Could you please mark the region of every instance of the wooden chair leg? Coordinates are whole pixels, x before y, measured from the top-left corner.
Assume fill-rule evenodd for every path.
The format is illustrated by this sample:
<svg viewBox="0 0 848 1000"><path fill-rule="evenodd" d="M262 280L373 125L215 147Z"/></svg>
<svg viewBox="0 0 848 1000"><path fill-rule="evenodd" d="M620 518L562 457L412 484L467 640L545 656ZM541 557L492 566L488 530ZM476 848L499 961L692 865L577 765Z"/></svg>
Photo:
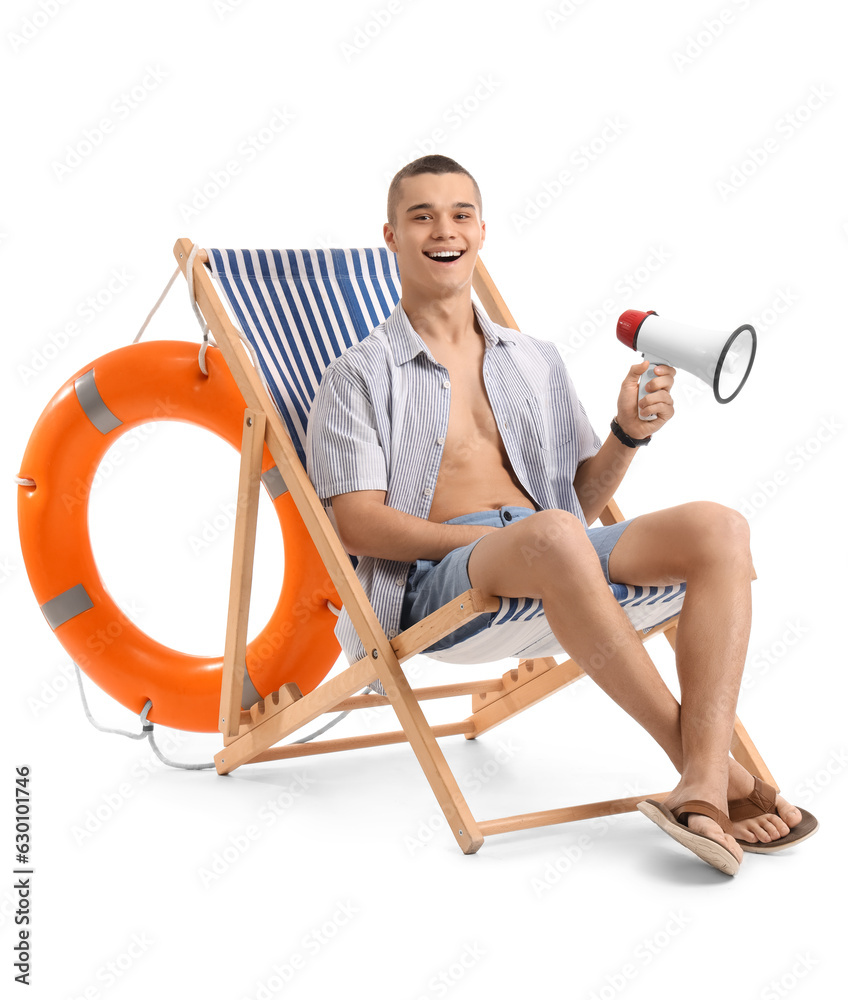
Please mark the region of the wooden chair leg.
<svg viewBox="0 0 848 1000"><path fill-rule="evenodd" d="M734 758L753 775L768 784L779 790L779 787L737 715L734 727L731 749Z"/></svg>
<svg viewBox="0 0 848 1000"><path fill-rule="evenodd" d="M244 681L248 622L257 521L261 469L266 418L263 413L246 408L244 418L235 532L228 614L222 674L222 685L219 718L219 729L226 738L238 734Z"/></svg>
<svg viewBox="0 0 848 1000"><path fill-rule="evenodd" d="M387 658L378 664L380 679L410 744L424 772L458 844L465 854L477 853L483 842L483 835L468 805L397 659L393 657L391 661Z"/></svg>

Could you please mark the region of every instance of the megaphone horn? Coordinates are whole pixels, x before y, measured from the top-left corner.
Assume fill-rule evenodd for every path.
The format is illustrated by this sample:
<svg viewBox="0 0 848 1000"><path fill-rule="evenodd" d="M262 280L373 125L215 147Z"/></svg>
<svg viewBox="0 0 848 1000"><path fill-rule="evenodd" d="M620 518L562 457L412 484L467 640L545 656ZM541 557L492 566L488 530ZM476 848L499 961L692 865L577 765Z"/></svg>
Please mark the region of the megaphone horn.
<svg viewBox="0 0 848 1000"><path fill-rule="evenodd" d="M655 375L654 365L659 364L682 368L712 386L715 398L720 403L728 403L736 397L746 382L752 368L756 352L757 341L756 332L750 324L741 325L730 334L720 331L705 330L661 318L653 311L644 312L632 309L622 313L618 320L616 333L619 340L631 349L640 351L652 363L640 379L639 400L645 396L645 386ZM640 412L640 418L646 420L655 419L655 414L644 418Z"/></svg>

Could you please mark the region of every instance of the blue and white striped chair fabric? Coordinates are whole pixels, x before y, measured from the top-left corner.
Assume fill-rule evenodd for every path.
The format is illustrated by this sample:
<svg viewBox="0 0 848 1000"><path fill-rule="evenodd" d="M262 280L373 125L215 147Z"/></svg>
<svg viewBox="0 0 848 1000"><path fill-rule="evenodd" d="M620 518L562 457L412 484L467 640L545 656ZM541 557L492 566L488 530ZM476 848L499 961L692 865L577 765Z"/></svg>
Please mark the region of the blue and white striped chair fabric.
<svg viewBox="0 0 848 1000"><path fill-rule="evenodd" d="M305 446L308 415L325 368L350 345L362 339L387 318L400 298L400 280L394 255L384 248L369 249L283 250L208 250L210 266L258 359L260 373L285 422L298 454L305 465Z"/></svg>
<svg viewBox="0 0 848 1000"><path fill-rule="evenodd" d="M480 663L500 660L508 655L524 658L555 656L562 655L563 650L552 634L539 599L510 599L502 598L500 607L485 630L445 650L427 653L430 658L452 663ZM613 582L610 589L634 626L646 632L680 613L685 595L685 584L663 587L634 587Z"/></svg>
<svg viewBox="0 0 848 1000"><path fill-rule="evenodd" d="M336 357L386 319L399 300L401 290L395 257L385 248L360 249L276 250L208 249L209 264L254 353L265 385L281 414L303 464L308 415L326 366ZM562 654L545 619L540 600L529 599L504 599L487 629L448 650L427 655L454 663L492 662L508 655L528 657ZM686 585L662 588L642 588L613 584L610 588L636 628L646 631L680 613Z"/></svg>

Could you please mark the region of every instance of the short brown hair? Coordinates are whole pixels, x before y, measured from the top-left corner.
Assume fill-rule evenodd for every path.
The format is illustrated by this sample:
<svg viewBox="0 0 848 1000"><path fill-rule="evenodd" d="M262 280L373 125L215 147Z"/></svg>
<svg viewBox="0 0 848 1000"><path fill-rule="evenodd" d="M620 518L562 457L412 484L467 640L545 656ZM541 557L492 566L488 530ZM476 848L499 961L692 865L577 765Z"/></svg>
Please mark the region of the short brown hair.
<svg viewBox="0 0 848 1000"><path fill-rule="evenodd" d="M463 174L470 178L474 186L480 212L482 217L482 200L479 188L475 179L468 171L457 162L449 157L439 154L431 154L419 158L409 163L398 171L391 182L388 193L387 208L387 217L390 224L394 225L396 221L396 210L400 195L400 185L405 178L430 173L438 175L452 173Z"/></svg>

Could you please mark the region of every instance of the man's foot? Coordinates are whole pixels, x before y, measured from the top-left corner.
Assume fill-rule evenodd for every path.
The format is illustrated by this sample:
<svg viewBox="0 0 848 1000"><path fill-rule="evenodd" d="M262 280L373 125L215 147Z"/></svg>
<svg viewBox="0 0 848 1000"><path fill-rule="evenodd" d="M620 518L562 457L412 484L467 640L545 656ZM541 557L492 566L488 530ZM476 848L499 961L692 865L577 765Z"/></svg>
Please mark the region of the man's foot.
<svg viewBox="0 0 848 1000"><path fill-rule="evenodd" d="M731 824L726 821L727 800L713 786L681 782L669 794L663 803L671 813L693 833L713 841L731 855L737 866L743 860L743 852L737 841ZM716 815L712 816L690 810L678 815L681 806L693 801L698 801L710 804Z"/></svg>
<svg viewBox="0 0 848 1000"><path fill-rule="evenodd" d="M732 824L733 834L744 850L759 853L773 853L802 842L818 830L818 821L808 812L792 805L772 788L753 776L737 762L731 760L728 788L728 811Z"/></svg>
<svg viewBox="0 0 848 1000"><path fill-rule="evenodd" d="M774 804L770 809L770 797L759 790L754 777L738 762L731 758L728 785L728 801L736 806L729 806L728 813L732 823L733 835L741 844L766 845L787 837L793 829L804 821L804 812L791 804L782 796L776 794ZM741 806L743 802L751 802L747 807ZM770 786L761 786L766 790Z"/></svg>
<svg viewBox="0 0 848 1000"><path fill-rule="evenodd" d="M731 826L727 816L720 810L705 800L685 799L672 808L664 803L649 799L638 803L637 808L676 841L707 863L728 875L734 875L738 872L743 853L735 840L728 832Z"/></svg>

